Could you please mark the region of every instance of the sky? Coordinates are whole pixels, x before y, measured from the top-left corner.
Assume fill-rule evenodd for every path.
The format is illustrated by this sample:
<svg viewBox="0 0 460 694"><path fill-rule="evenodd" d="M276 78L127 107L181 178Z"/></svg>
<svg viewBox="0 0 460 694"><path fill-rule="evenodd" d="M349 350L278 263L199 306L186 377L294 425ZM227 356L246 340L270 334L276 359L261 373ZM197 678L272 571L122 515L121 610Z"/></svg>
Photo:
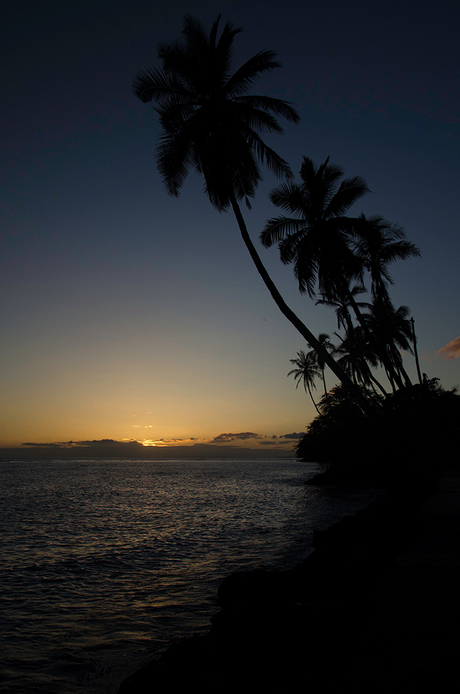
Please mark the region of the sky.
<svg viewBox="0 0 460 694"><path fill-rule="evenodd" d="M422 370L449 389L460 384L459 230L458 226L459 156L459 44L460 6L453 2L316 0L297 2L235 0L231 2L115 0L16 1L2 15L1 191L0 306L0 446L4 454L45 455L122 452L126 456L291 455L293 442L315 416L314 405L287 374L298 351L309 348L276 307L253 266L231 213L217 213L203 193L203 182L191 172L178 199L167 195L156 167L155 150L161 131L151 104L143 104L133 96L131 83L139 70L158 65L157 45L179 38L186 13L199 18L208 30L218 15L245 30L235 38L235 67L262 49L274 49L284 67L265 76L251 91L289 100L300 111L300 125L285 124L285 133L266 139L290 164L297 178L305 154L319 164L328 156L350 176L361 175L371 190L350 212L380 215L403 226L409 239L419 247L423 256L392 265L392 302L409 306L415 320ZM337 330L335 314L299 294L291 269L280 264L276 248L264 249L257 240L266 220L277 213L267 195L279 182L267 171L249 211L244 212L250 234L283 297L315 334ZM410 377L417 377L411 356L404 359Z"/></svg>

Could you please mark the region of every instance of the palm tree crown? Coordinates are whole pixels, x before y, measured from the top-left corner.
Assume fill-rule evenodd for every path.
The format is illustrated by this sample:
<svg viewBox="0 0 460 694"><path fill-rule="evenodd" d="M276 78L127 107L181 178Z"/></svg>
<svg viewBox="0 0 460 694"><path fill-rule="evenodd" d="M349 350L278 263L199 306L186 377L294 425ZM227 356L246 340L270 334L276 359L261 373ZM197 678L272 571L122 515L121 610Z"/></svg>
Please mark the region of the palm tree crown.
<svg viewBox="0 0 460 694"><path fill-rule="evenodd" d="M349 377L337 364L309 329L287 305L270 277L259 256L250 237L238 202L244 198L248 204L261 178L260 163L266 164L276 175L290 178L292 174L287 163L262 141L260 133L281 133L282 129L277 120L279 115L296 124L300 117L288 102L270 97L246 95L248 88L263 74L279 66L273 51L261 51L247 61L232 74L231 68L233 39L240 30L227 23L218 38L219 16L208 36L198 20L186 16L182 39L159 47L159 57L162 61L162 68L141 71L133 83L134 93L144 102L156 101L163 133L158 150L158 167L169 194L177 196L191 167L204 177L205 191L213 205L221 212L230 206L235 214L242 238L260 275L279 309L310 345L323 356L325 362L365 409L367 405Z"/></svg>
<svg viewBox="0 0 460 694"><path fill-rule="evenodd" d="M388 284L394 284L388 270L388 265L398 259L402 260L407 258L420 256L420 251L413 243L407 240L403 229L398 225L391 223L379 216L367 218L362 214L358 219L355 226L356 236L354 243L354 251L371 277L373 298L378 300L389 301Z"/></svg>
<svg viewBox="0 0 460 694"><path fill-rule="evenodd" d="M204 176L205 190L213 205L219 210L226 210L231 203L232 192L237 200L252 198L261 177L259 162L265 163L276 175L291 175L288 164L261 140L260 132L284 132L275 117L281 116L292 122L298 122L299 116L288 102L266 96L250 96L245 92L264 73L280 66L275 59L275 52L268 50L257 53L232 74L231 68L233 39L241 30L227 23L218 38L219 17L213 25L209 37L198 20L186 16L182 38L168 45L159 44L159 56L163 64L162 69L151 69L140 72L133 84L134 93L144 102L155 101L163 130L163 135L158 150L158 167L169 193L177 196L190 167Z"/></svg>
<svg viewBox="0 0 460 694"><path fill-rule="evenodd" d="M361 266L350 248L350 240L353 234L353 219L344 216L348 209L369 190L364 180L358 176L340 181L344 173L340 167L329 163L329 157L318 168L309 157L304 157L300 173L302 183L287 182L273 191L270 196L274 205L288 212L291 216L284 215L268 220L261 237L263 245L267 247L278 241L281 259L285 264L294 263L294 270L301 292L308 292L310 297L314 297L317 280L320 293L329 298L343 296L344 283L360 275Z"/></svg>
<svg viewBox="0 0 460 694"><path fill-rule="evenodd" d="M293 375L296 382L296 389L302 383L306 392L308 392L313 403L319 414L318 408L312 394L312 389L316 389L315 379L320 376L320 370L317 362L316 353L312 350L306 353L301 349L297 354L297 358L289 360L296 368L291 370L287 375L289 376Z"/></svg>

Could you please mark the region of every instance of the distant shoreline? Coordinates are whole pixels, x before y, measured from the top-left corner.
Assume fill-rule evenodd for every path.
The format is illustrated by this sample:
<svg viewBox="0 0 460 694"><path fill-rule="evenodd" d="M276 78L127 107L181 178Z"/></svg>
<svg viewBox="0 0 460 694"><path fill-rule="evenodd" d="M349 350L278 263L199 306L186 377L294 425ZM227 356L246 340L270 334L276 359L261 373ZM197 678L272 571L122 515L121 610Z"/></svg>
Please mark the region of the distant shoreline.
<svg viewBox="0 0 460 694"><path fill-rule="evenodd" d="M203 445L204 451L197 451L198 446L190 446L162 448L145 446L140 450L118 450L112 447L80 448L36 447L32 448L8 448L0 449L0 461L4 462L16 460L73 459L115 459L158 460L187 459L191 460L236 459L254 458L279 460L296 458L295 452L286 452L255 449L249 449L226 446L217 446Z"/></svg>

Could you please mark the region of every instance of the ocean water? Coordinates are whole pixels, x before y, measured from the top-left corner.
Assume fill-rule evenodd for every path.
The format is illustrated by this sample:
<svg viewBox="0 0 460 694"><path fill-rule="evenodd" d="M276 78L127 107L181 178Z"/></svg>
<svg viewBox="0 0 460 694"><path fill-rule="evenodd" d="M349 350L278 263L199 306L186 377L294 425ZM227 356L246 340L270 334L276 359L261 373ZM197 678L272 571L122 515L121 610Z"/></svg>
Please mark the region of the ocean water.
<svg viewBox="0 0 460 694"><path fill-rule="evenodd" d="M303 482L317 469L314 464L288 460L87 460L0 461L0 693L115 694L122 679L169 645L174 640L208 628L210 617L218 610L216 599L218 585L225 576L237 570L291 568L311 552L311 533L367 505L372 495L361 490L308 487Z"/></svg>

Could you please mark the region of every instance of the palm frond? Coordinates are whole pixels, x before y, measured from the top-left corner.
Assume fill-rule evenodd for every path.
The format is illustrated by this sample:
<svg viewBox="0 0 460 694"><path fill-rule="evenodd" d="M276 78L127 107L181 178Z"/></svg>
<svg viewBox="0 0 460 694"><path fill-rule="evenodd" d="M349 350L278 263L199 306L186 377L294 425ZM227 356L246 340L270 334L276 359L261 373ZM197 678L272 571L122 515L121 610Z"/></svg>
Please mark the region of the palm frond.
<svg viewBox="0 0 460 694"><path fill-rule="evenodd" d="M166 133L161 137L159 145L157 149L158 157L158 169L162 177L168 193L177 197L190 168L194 161L193 145L190 141L189 130L194 128L190 123L184 125L180 132L176 131L172 134Z"/></svg>
<svg viewBox="0 0 460 694"><path fill-rule="evenodd" d="M340 216L345 214L354 203L370 191L366 183L363 178L358 176L342 181L337 191L330 200L327 210L327 214L333 216Z"/></svg>
<svg viewBox="0 0 460 694"><path fill-rule="evenodd" d="M269 170L273 172L278 177L289 177L293 175L288 163L263 141L257 133L248 129L247 134L247 141L256 153L259 160L267 166Z"/></svg>
<svg viewBox="0 0 460 694"><path fill-rule="evenodd" d="M240 118L246 125L246 127L259 132L266 132L283 133L283 129L274 116L270 113L253 107L251 104L242 102L232 102L231 107L234 113L234 118Z"/></svg>
<svg viewBox="0 0 460 694"><path fill-rule="evenodd" d="M184 88L182 84L173 77L162 70L154 68L140 71L133 81L133 92L139 99L145 103L152 101L162 102L171 98L182 99L190 98L190 96Z"/></svg>
<svg viewBox="0 0 460 694"><path fill-rule="evenodd" d="M140 72L134 81L133 90L142 101L156 101L163 134L158 150L158 166L168 191L177 196L190 167L204 176L206 192L211 202L220 210L227 209L233 193L237 200L248 200L253 196L261 177L261 164L280 177L291 177L292 173L286 161L265 143L260 134L284 132L278 120L280 116L292 122L298 122L298 114L289 103L269 97L247 95L246 91L262 74L279 66L275 51L260 51L231 75L233 40L241 30L227 23L220 32L220 15L208 34L200 21L187 14L185 18L182 37L170 43L160 44L158 54L163 67Z"/></svg>
<svg viewBox="0 0 460 694"><path fill-rule="evenodd" d="M305 194L303 189L297 184L290 181L282 184L271 192L269 196L271 201L275 206L285 210L286 211L300 216L304 208L305 200Z"/></svg>
<svg viewBox="0 0 460 694"><path fill-rule="evenodd" d="M242 94L258 80L263 73L282 66L276 59L275 61L276 53L270 50L265 50L258 53L248 60L241 66L236 71L228 80L224 89L224 93L227 98L235 97Z"/></svg>
<svg viewBox="0 0 460 694"><path fill-rule="evenodd" d="M263 245L267 248L280 241L284 238L302 230L303 224L301 220L279 216L268 220L263 230L260 235L260 239Z"/></svg>
<svg viewBox="0 0 460 694"><path fill-rule="evenodd" d="M237 96L232 100L236 103L244 103L264 112L273 114L276 116L285 118L289 122L298 123L300 119L299 114L289 102L271 97L258 95L247 95L243 96Z"/></svg>

